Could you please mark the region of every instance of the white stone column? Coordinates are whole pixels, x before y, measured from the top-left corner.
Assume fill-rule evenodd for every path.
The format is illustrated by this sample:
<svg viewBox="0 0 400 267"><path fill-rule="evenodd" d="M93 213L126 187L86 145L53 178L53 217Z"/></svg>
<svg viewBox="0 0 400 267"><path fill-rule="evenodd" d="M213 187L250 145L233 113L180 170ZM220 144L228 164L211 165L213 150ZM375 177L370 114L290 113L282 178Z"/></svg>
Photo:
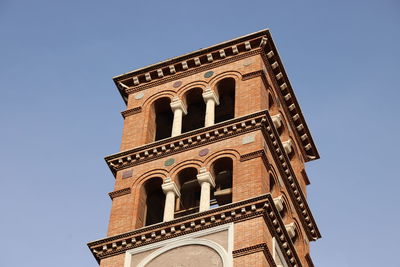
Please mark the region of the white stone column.
<svg viewBox="0 0 400 267"><path fill-rule="evenodd" d="M219 99L216 93L210 88L206 88L202 95L204 100L206 104L205 126L206 127L213 125L214 125L215 121L215 106L218 105L219 105Z"/></svg>
<svg viewBox="0 0 400 267"><path fill-rule="evenodd" d="M187 111L186 106L183 101L176 97L174 98L173 98L171 103L170 104L172 110L174 114L173 124L172 127L172 131L171 135L172 137L175 136L180 135L182 131L182 117L187 114Z"/></svg>
<svg viewBox="0 0 400 267"><path fill-rule="evenodd" d="M167 178L162 185L162 189L164 193L166 196L165 202L164 213L163 221L169 221L174 219L175 205L175 198L180 197L180 193L177 186L176 185L172 180L171 182L171 178Z"/></svg>
<svg viewBox="0 0 400 267"><path fill-rule="evenodd" d="M210 196L211 186L215 188L215 180L213 176L212 176L210 172L207 172L205 168L201 168L200 171L201 172L197 175L197 179L201 187L200 205L199 210L200 212L208 210L210 207Z"/></svg>

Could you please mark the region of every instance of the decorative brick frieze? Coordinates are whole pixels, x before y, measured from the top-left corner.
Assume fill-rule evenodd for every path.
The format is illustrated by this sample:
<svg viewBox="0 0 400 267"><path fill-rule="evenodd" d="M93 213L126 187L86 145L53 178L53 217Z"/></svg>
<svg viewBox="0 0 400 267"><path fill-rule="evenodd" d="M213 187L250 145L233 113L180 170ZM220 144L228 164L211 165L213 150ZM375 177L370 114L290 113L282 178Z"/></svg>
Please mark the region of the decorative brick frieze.
<svg viewBox="0 0 400 267"><path fill-rule="evenodd" d="M275 237L280 240L279 244L282 251L286 252L290 266L302 266L295 251L278 212L273 204L273 200L270 193L246 200L226 205L213 209L186 216L169 221L149 226L133 231L88 243L88 246L97 260L98 261L105 258L124 253L125 251L150 244L210 228L223 224L239 222L262 216ZM240 249L237 253L244 253Z"/></svg>
<svg viewBox="0 0 400 267"><path fill-rule="evenodd" d="M108 195L109 195L111 199L115 199L114 198L128 194L132 193L131 192L131 188L126 188L119 190L108 193Z"/></svg>
<svg viewBox="0 0 400 267"><path fill-rule="evenodd" d="M172 79L172 80L179 79L181 74L191 75L195 73L201 72L217 66L227 64L234 61L225 61L233 59L235 61L244 54L255 51L259 51L266 45L260 46L261 43L265 42L264 32L261 31L257 33L239 38L204 49L196 51L186 55L152 65L148 67L133 71L113 78L120 91L124 95L129 94L128 90L135 88L135 91L154 86L158 82L164 83ZM155 82L151 82L154 80L158 80Z"/></svg>
<svg viewBox="0 0 400 267"><path fill-rule="evenodd" d="M122 115L124 119L129 116L142 112L142 107L137 107L127 110L121 112L121 116Z"/></svg>
<svg viewBox="0 0 400 267"><path fill-rule="evenodd" d="M190 69L172 76L165 77L159 80L139 86L124 88L124 92L127 94L138 92L153 87L157 86L180 79L199 73L206 71L228 64L232 63L236 61L244 59L252 56L261 54L262 50L260 49L254 49L254 50L237 55L233 57L222 59L223 60L213 62L203 66L192 69Z"/></svg>

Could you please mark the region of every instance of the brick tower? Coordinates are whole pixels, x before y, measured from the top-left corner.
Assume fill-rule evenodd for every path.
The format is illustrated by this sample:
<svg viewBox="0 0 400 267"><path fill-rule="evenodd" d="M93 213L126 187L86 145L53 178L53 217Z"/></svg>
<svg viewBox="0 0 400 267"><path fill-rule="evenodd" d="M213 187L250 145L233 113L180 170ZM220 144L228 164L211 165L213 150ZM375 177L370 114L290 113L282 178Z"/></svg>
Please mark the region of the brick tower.
<svg viewBox="0 0 400 267"><path fill-rule="evenodd" d="M128 108L122 112L124 126L120 152L104 158L115 177L115 189L109 195L112 200L112 206L107 237L87 244L101 267L171 266L313 266L309 253L309 242L318 239L320 235L306 200L306 187L309 183L305 170L305 162L319 158L317 151L269 31L264 30L177 57L112 78Z"/></svg>

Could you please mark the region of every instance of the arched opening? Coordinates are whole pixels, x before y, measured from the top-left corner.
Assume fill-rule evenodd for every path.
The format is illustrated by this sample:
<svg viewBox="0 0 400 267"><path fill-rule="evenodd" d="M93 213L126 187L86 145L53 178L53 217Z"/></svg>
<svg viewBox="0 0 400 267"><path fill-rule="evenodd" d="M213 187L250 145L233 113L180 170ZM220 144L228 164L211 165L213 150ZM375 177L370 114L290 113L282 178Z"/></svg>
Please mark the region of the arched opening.
<svg viewBox="0 0 400 267"><path fill-rule="evenodd" d="M180 193L181 195L176 206L177 212L175 213L175 217L180 217L185 215L194 213L199 211L200 198L201 188L198 182L197 177L198 172L196 168L191 167L182 170L178 173L178 177L177 181L180 188Z"/></svg>
<svg viewBox="0 0 400 267"><path fill-rule="evenodd" d="M161 186L164 181L160 178L152 178L145 183L143 187L144 188L145 206L144 213L146 214L143 216L145 219L145 226L155 224L163 221L163 217L165 202L165 194L164 194Z"/></svg>
<svg viewBox="0 0 400 267"><path fill-rule="evenodd" d="M220 104L215 108L215 123L217 123L234 118L235 100L235 80L232 78L225 78L218 82L217 87L218 94L219 96L219 100Z"/></svg>
<svg viewBox="0 0 400 267"><path fill-rule="evenodd" d="M270 111L273 107L275 103L274 100L273 96L270 92L268 95L268 108Z"/></svg>
<svg viewBox="0 0 400 267"><path fill-rule="evenodd" d="M154 111L155 119L154 117L155 124L155 128L154 141L157 141L171 136L173 119L173 113L171 109L170 104L171 100L169 98L165 97L163 98L157 99L154 103Z"/></svg>
<svg viewBox="0 0 400 267"><path fill-rule="evenodd" d="M277 193L278 189L274 178L272 174L270 174L269 178L270 192L273 198Z"/></svg>
<svg viewBox="0 0 400 267"><path fill-rule="evenodd" d="M212 167L212 171L214 175L215 179L215 184L216 184L215 188L211 191L211 208L216 207L224 205L232 202L232 183L233 163L231 158L220 158L213 163Z"/></svg>
<svg viewBox="0 0 400 267"><path fill-rule="evenodd" d="M185 96L187 108L187 115L183 116L182 123L182 133L194 130L200 128L204 127L205 119L205 114L206 106L203 99L202 94L203 92L201 88L195 88L187 92Z"/></svg>
<svg viewBox="0 0 400 267"><path fill-rule="evenodd" d="M282 194L283 206L282 210L279 211L279 213L281 217L283 222L285 223L287 221L288 217L289 207L287 201L287 200Z"/></svg>

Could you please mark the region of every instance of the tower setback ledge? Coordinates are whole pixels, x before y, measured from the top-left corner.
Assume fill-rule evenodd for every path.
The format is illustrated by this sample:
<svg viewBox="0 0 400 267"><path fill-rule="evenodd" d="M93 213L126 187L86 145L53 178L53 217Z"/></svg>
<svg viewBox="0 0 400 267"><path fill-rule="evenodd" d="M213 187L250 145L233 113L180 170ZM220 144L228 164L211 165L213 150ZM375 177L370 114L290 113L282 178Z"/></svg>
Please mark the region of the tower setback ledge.
<svg viewBox="0 0 400 267"><path fill-rule="evenodd" d="M160 223L122 234L94 241L87 244L93 255L99 263L101 259L124 253L129 250L165 240L170 239L211 228L220 225L244 221L258 217L262 217L266 225L276 239L281 250L285 252L284 257L290 266L302 266L301 262L295 248L276 207L270 194L266 194L257 197L226 205L213 209L191 215L178 218L168 222ZM237 257L256 250L263 251L271 266L275 265L266 243L262 243L257 245L232 251L233 257Z"/></svg>

